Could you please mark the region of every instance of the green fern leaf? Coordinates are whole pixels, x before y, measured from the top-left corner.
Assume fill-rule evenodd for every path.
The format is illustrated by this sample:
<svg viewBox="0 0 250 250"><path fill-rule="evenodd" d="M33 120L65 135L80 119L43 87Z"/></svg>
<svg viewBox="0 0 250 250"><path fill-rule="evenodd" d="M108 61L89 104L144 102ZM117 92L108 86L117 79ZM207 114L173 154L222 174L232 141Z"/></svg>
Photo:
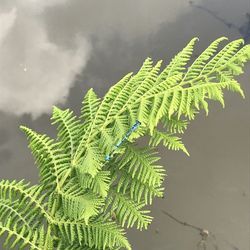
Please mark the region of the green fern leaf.
<svg viewBox="0 0 250 250"><path fill-rule="evenodd" d="M51 119L53 120L53 124L58 124L58 134L57 138L60 140L61 144L61 148L65 150L65 153L70 155L71 159L73 158L79 138L78 139L79 133L79 129L80 125L79 122L73 114L73 112L68 109L63 111L56 107L54 107L53 111L53 115Z"/></svg>
<svg viewBox="0 0 250 250"><path fill-rule="evenodd" d="M103 199L99 198L96 194L89 192L83 192L81 187L77 182L77 181L73 179L73 180L69 182L64 186L63 191L63 192L58 194L62 197L62 203L64 214L70 218L70 219L79 220L84 219L84 220L87 226L88 224L89 218L93 216L98 214L101 206L103 205Z"/></svg>
<svg viewBox="0 0 250 250"><path fill-rule="evenodd" d="M81 187L85 190L87 189L91 189L94 193L104 198L107 196L110 185L111 180L110 175L110 171L100 171L95 175L94 179L91 175L87 174L85 174L81 175L81 178L79 179Z"/></svg>
<svg viewBox="0 0 250 250"><path fill-rule="evenodd" d="M124 235L124 231L117 226L115 222L105 222L105 220L100 218L99 220L91 223L87 226L80 222L76 222L68 220L66 221L62 221L57 224L59 230L61 234L66 236L66 238L71 244L75 243L84 244L91 248L102 249L108 248L123 247L129 250L131 250L131 247Z"/></svg>
<svg viewBox="0 0 250 250"><path fill-rule="evenodd" d="M153 163L158 161L159 159L160 158L155 156L156 152L153 152L152 149L148 148L139 148L133 147L130 145L128 145L125 152L120 160L118 157L116 161L122 162L121 163L119 168L122 169L122 168L127 166L128 163L129 167L128 172L132 174L132 177L138 176L143 183L147 183L151 185L161 185L162 182L165 175L165 171L162 167L158 165L154 165Z"/></svg>
<svg viewBox="0 0 250 250"><path fill-rule="evenodd" d="M2 180L0 183L0 199L9 202L14 202L12 203L18 202L19 206L22 210L26 214L30 212L30 218L26 221L34 226L35 226L35 218L41 224L45 218L48 221L52 221L53 219L47 211L45 206L46 204L45 200L46 198L46 194L41 194L44 188L41 186L33 186L29 187L29 184L26 184L22 181L18 182L16 181ZM37 218L33 217L37 215Z"/></svg>
<svg viewBox="0 0 250 250"><path fill-rule="evenodd" d="M8 218L5 223L0 222L0 237L3 233L7 232L8 234L7 238L4 241L4 247L9 247L7 248L12 249L17 246L19 250L20 249L27 249L27 247L32 250L45 250L43 249L53 250L53 239L50 235L49 231L46 231L46 238L44 237L45 233L43 227L39 228L39 230L32 231L28 229L25 225L22 225L22 227L18 226L15 222L13 222L11 218Z"/></svg>
<svg viewBox="0 0 250 250"><path fill-rule="evenodd" d="M35 132L28 128L21 126L21 128L25 133L30 141L29 146L33 154L36 159L36 162L39 166L41 181L46 188L50 188L55 185L56 190L60 191L63 184L65 180L68 176L71 170L70 167L70 160L69 155L65 154L62 149L60 143L54 143L52 139L45 135L41 135Z"/></svg>
<svg viewBox="0 0 250 250"><path fill-rule="evenodd" d="M186 148L179 137L175 136L172 134L162 132L155 129L153 134L151 138L150 137L149 145L154 147L158 145L162 142L164 146L171 150L181 150L188 155L190 155L189 154Z"/></svg>
<svg viewBox="0 0 250 250"><path fill-rule="evenodd" d="M133 227L136 222L137 224L137 229L147 229L148 225L152 222L152 217L147 214L151 211L147 210L141 210L145 205L145 203L141 202L142 203L137 203L130 199L127 195L121 194L117 192L112 192L113 197L114 195L113 204L111 210L113 212L116 214L117 218L120 222L122 227L124 227L126 223L128 228Z"/></svg>
<svg viewBox="0 0 250 250"><path fill-rule="evenodd" d="M87 93L82 102L83 105L81 109L81 114L80 118L84 121L83 126L83 127L86 131L87 129L90 125L94 119L97 111L100 104L100 100L97 96L92 88L87 92Z"/></svg>
<svg viewBox="0 0 250 250"><path fill-rule="evenodd" d="M162 72L159 76L157 80L157 85L168 78L175 75L178 75L185 70L185 67L192 55L193 49L196 41L198 41L198 38L193 38L186 46L185 48L174 57L170 63Z"/></svg>
<svg viewBox="0 0 250 250"><path fill-rule="evenodd" d="M130 197L132 199L136 202L144 202L146 205L151 204L154 197L163 197L163 193L164 189L160 184L153 185L148 183L149 182L142 182L140 177L136 175L132 177L132 173L128 171L129 167L130 166L126 166L119 170L120 175L117 187L117 192L120 193L126 194L127 193Z"/></svg>

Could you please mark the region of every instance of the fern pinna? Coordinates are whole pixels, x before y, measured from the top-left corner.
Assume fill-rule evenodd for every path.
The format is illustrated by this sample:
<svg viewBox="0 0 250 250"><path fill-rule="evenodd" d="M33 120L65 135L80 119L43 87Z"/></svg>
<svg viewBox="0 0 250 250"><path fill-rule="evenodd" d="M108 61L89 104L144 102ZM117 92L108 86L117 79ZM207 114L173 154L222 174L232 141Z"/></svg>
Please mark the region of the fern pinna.
<svg viewBox="0 0 250 250"><path fill-rule="evenodd" d="M154 197L163 197L164 168L158 164L159 157L155 147L161 144L171 150L181 150L189 154L179 136L185 130L189 120L194 119L196 114L203 109L208 114L208 99L218 101L224 106L223 90L227 89L239 93L244 96L239 84L233 77L243 73L243 66L250 58L250 45L243 46L243 39L232 41L219 50L221 43L227 39L223 37L216 40L190 64L193 48L198 38L192 39L182 51L178 53L160 73L161 60L154 65L151 59L147 58L140 69L136 74L129 73L111 88L103 98L99 98L91 88L84 97L80 117L76 117L70 109L62 110L54 106L51 124L56 124L58 132L57 138L53 139L23 126L21 128L28 138L30 148L39 169L40 181L38 185L32 186L24 181L1 180L0 185L0 235L4 236L4 248L48 250L55 249L132 249L125 235L124 228L136 226L139 230L146 229L152 220L150 212L145 206L151 204ZM146 135L150 138L147 146L139 147L134 143L138 138Z"/></svg>

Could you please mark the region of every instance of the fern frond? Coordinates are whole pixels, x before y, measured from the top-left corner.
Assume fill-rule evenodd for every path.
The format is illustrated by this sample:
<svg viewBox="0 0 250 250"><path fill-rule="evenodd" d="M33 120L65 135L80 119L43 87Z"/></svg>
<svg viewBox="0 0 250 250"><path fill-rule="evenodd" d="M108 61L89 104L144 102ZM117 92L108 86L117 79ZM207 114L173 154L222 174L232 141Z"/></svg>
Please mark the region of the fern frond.
<svg viewBox="0 0 250 250"><path fill-rule="evenodd" d="M132 72L127 75L121 80L122 84L122 88L116 88L116 89L115 93L111 87L110 91L105 95L104 99L109 97L113 95L114 96L107 114L105 121L109 121L126 103L129 98L130 98L131 94L134 94L135 90L140 91L138 90L141 85L145 85L146 82L150 81L151 76L152 77L159 66L160 65L156 65L153 70L152 64L152 60L151 58L147 58L144 62L138 73L134 76L132 78ZM130 125L134 123L135 121L136 120L132 120ZM124 83L124 79L126 80Z"/></svg>
<svg viewBox="0 0 250 250"><path fill-rule="evenodd" d="M100 169L101 171L101 163L104 158L104 153L103 155L100 149L96 143L93 143L88 145L82 158L81 157L81 161L76 165L76 168L79 178L82 178L81 175L89 174L94 178L98 172Z"/></svg>
<svg viewBox="0 0 250 250"><path fill-rule="evenodd" d="M118 83L111 87L111 88L105 96L103 100L97 109L93 119L92 120L88 128L84 134L83 135L78 146L74 159L74 162L76 165L82 154L84 151L84 145L88 144L89 143L88 139L89 137L95 129L105 121L107 113L108 113L110 106L110 105L116 98L116 97L121 90L125 85L129 79L131 75L131 73L129 73L121 79Z"/></svg>
<svg viewBox="0 0 250 250"><path fill-rule="evenodd" d="M101 206L103 205L103 199L99 198L98 197L97 195L89 191L84 193L82 190L81 186L77 183L77 181L73 179L73 180L69 182L64 186L63 191L62 193L59 193L62 199L62 204L63 210L65 215L69 217L70 219L79 220L83 219L85 222L87 226L88 224L89 218L93 216L98 214Z"/></svg>
<svg viewBox="0 0 250 250"><path fill-rule="evenodd" d="M70 159L69 155L64 153L60 143L55 143L52 139L45 135L41 135L30 129L23 126L21 126L21 130L26 134L29 140L29 146L34 156L39 167L41 182L46 188L50 188L54 186L59 192L65 180L68 176L71 170L70 167Z"/></svg>
<svg viewBox="0 0 250 250"><path fill-rule="evenodd" d="M126 79L121 81L122 85L120 88L115 91L114 92L112 88L111 87L110 92L107 93L106 98L108 98L108 102L110 99L112 100L106 118L108 120L117 113L124 104L128 98L131 92L131 89L132 87L130 82L131 80L132 73L130 73L124 77ZM104 98L105 100L105 97Z"/></svg>
<svg viewBox="0 0 250 250"><path fill-rule="evenodd" d="M120 174L118 183L116 189L118 193L128 194L135 202L139 202L139 203L143 201L146 205L151 204L154 197L163 197L163 193L164 189L161 185L153 185L146 182L142 182L139 176L135 176L133 177L131 172L128 171L129 167L130 166L126 166L121 169L119 169L118 174Z"/></svg>
<svg viewBox="0 0 250 250"><path fill-rule="evenodd" d="M130 122L131 123L133 121L138 120L143 124L145 120L147 120L149 116L150 112L149 112L150 110L149 105L151 104L148 100L144 99L141 99L141 102L136 105L133 106L128 108L128 114ZM143 125L140 126L140 127L141 128ZM138 130L136 133L138 134Z"/></svg>
<svg viewBox="0 0 250 250"><path fill-rule="evenodd" d="M40 250L44 249L49 250L53 250L53 239L48 228L45 233L43 227L44 222L50 223L53 222L53 218L48 213L45 209L46 199L46 194L42 194L43 187L39 186L30 186L22 181L21 182L11 181L13 182L1 180L0 185L0 236L6 232L8 235L4 242L4 246L10 249L18 246L18 249L23 249L27 247L30 249L35 249Z"/></svg>
<svg viewBox="0 0 250 250"><path fill-rule="evenodd" d="M128 144L123 155L123 156L116 158L110 166L111 169L113 169L112 177L113 179L111 183L118 183L112 186L112 190L116 190L116 192L126 194L133 200L138 203L144 202L146 204L152 204L152 197L162 197L164 188L161 187L163 179L165 175L165 170L160 166L154 164L159 158L155 156L157 152L153 152L151 148L140 148L134 147Z"/></svg>
<svg viewBox="0 0 250 250"><path fill-rule="evenodd" d="M106 128L102 130L101 130L100 134L100 138L98 147L103 149L103 150L106 156L112 150L114 143L114 137L116 137L117 136L113 134L113 128Z"/></svg>
<svg viewBox="0 0 250 250"><path fill-rule="evenodd" d="M174 57L169 64L162 72L159 76L157 80L157 84L158 84L170 77L176 75L178 75L184 71L186 65L191 58L193 50L195 43L199 40L196 36L196 38L194 38L187 44L185 48Z"/></svg>
<svg viewBox="0 0 250 250"><path fill-rule="evenodd" d="M125 236L124 230L118 227L115 222L106 222L100 218L99 220L91 223L87 226L83 223L68 220L59 222L57 225L60 232L71 244L76 243L87 245L91 248L102 249L119 247L123 247L129 250L131 250L131 247Z"/></svg>
<svg viewBox="0 0 250 250"><path fill-rule="evenodd" d="M23 212L27 214L30 213L29 218L26 222L33 223L36 219L42 223L43 217L48 221L52 221L53 219L46 210L46 204L45 200L47 195L42 193L44 187L40 186L30 186L22 181L18 182L16 181L2 180L0 183L0 199L9 202L14 202L18 201L20 208L24 209ZM37 216L37 218L34 217Z"/></svg>
<svg viewBox="0 0 250 250"><path fill-rule="evenodd" d="M73 158L79 138L78 139L79 134L79 130L80 126L79 121L73 114L73 112L68 109L64 110L64 111L54 106L52 118L53 122L52 124L58 124L57 131L58 129L58 133L57 137L59 141L60 140L61 144L61 148L65 151L66 154L69 154L71 159Z"/></svg>
<svg viewBox="0 0 250 250"><path fill-rule="evenodd" d="M181 150L188 155L190 155L189 154L186 148L182 142L180 138L170 133L166 133L155 129L151 138L150 137L149 145L153 147L155 147L159 145L162 142L164 146L171 150L175 150L176 151Z"/></svg>
<svg viewBox="0 0 250 250"><path fill-rule="evenodd" d="M161 118L164 113L164 111L162 109L165 103L164 104L165 98L164 100L165 95L163 98L160 96L158 96L154 97L151 110L153 111L149 112L149 116L148 118L146 117L148 120L149 127L150 133L152 133L154 128L157 124L157 119L158 121L160 117ZM143 121L145 120L144 118ZM147 110L149 111L149 109Z"/></svg>
<svg viewBox="0 0 250 250"><path fill-rule="evenodd" d="M120 93L123 87L125 87L131 76L131 74L129 74L122 78L117 84L113 86L105 96L96 114L95 119L91 127L88 132L84 135L78 147L79 150L76 153L75 157L75 161L79 160L79 159L84 151L84 143L87 144L90 142L90 136L91 136L94 129L98 128L98 126L102 125L106 121L106 117L109 113L110 103L112 106L112 103L116 100L116 96ZM159 61L153 69L148 73L146 77L142 82L133 92L130 96L129 99L125 98L124 99L122 103L122 106L119 105L117 110L120 110L120 108L127 104L129 100L132 102L140 96L144 92L151 87L154 83L161 65L161 61ZM116 116L117 117L113 121L120 123L120 125L124 125L120 117ZM125 131L129 129L129 127L124 127L123 130ZM114 116L113 114L112 119Z"/></svg>
<svg viewBox="0 0 250 250"><path fill-rule="evenodd" d="M122 115L118 117L114 120L113 127L113 132L115 139L114 137L114 142L119 142L117 141L122 139L122 138L127 132L129 128L129 123L126 115Z"/></svg>
<svg viewBox="0 0 250 250"><path fill-rule="evenodd" d="M13 222L14 221L19 225L24 225L29 228L30 228L30 221L27 220L30 220L29 216L25 216L25 212L28 212L26 211L18 211L21 210L19 204L18 206L19 202L17 200L15 201L6 200L0 199L0 221L2 221L2 222L6 220L6 218L13 218Z"/></svg>
<svg viewBox="0 0 250 250"><path fill-rule="evenodd" d="M115 213L116 217L121 224L122 227L127 226L127 228L133 227L136 222L137 226L137 229L147 229L148 225L152 222L152 217L147 214L151 212L148 210L141 210L144 206L145 208L145 203L142 202L138 203L130 199L128 195L119 193L117 192L112 192L113 199L113 203L111 209L111 211Z"/></svg>
<svg viewBox="0 0 250 250"><path fill-rule="evenodd" d="M96 94L92 88L87 92L87 93L84 98L82 103L81 114L80 118L83 120L83 127L86 132L87 129L93 121L95 117L97 111L100 104L100 98L98 98Z"/></svg>
<svg viewBox="0 0 250 250"><path fill-rule="evenodd" d="M110 105L115 104L113 95L107 100L106 95L96 115L94 124L82 139L80 145L78 146L79 150L75 156L75 160L79 161L90 142L99 138L102 131L107 128L111 128L115 126L117 131L125 131L127 125L120 121L126 120L130 122L136 119L141 119L142 128L149 127L151 132L160 120L165 116L171 117L177 115L179 119L183 115L193 120L197 110L204 109L208 114L208 106L207 99L211 99L219 101L224 105L222 90L226 88L230 90L236 91L243 95L243 93L236 81L230 78L237 67L242 68L243 64L249 59L249 47L247 46L240 48L242 44L242 40L237 40L229 44L217 54L215 55L219 43L226 38L220 38L212 44L206 52L204 51L201 57L193 65L185 74L185 67L190 59L197 38L194 38L171 62L163 72L158 76L161 61L151 69L149 65L149 72L144 73L145 78L137 86L132 88L133 92L129 95L123 95L124 98L122 102L123 106L117 106L117 112L110 115L108 120L104 119L109 112ZM121 85L129 90L130 81L132 81L133 77L129 80L128 78L124 84L119 83L117 87L112 87L112 93L118 95L122 90ZM189 75L193 69L197 73ZM162 98L162 106L158 104ZM147 119L151 115L150 123ZM138 132L133 135L139 137ZM227 75L231 76L226 79ZM155 109L159 109L157 113ZM139 135L141 136L146 130L145 131Z"/></svg>
<svg viewBox="0 0 250 250"><path fill-rule="evenodd" d="M146 78L144 80L137 88L132 94L129 98L124 104L123 107L130 104L136 102L134 101L138 101L138 98L141 98L149 90L155 85L155 82L158 76L159 71L161 66L162 61L160 61L156 63L156 64L153 68L148 74Z"/></svg>
<svg viewBox="0 0 250 250"><path fill-rule="evenodd" d="M229 81L213 82L207 82L195 85L190 87L176 86L172 88L165 91L156 92L143 98L151 99L157 96L163 96L164 94L168 94L176 97L175 103L182 103L182 105L176 105L172 106L171 113L168 114L170 119L172 114L177 113L179 118L182 114L190 118L188 119L193 119L195 111L194 109L195 107L198 111L201 107L205 109L206 113L208 113L208 107L206 99L210 99L214 100L219 101L224 105L223 99L222 90L226 88L230 90L232 89L242 94L242 90L240 88L238 83L234 80ZM185 95L185 99L180 98ZM179 95L175 94L179 92Z"/></svg>
<svg viewBox="0 0 250 250"><path fill-rule="evenodd" d="M122 169L122 168L127 166L128 165L129 167L127 171L132 174L133 179L136 176L140 179L142 183L147 183L150 185L161 185L162 182L165 175L165 171L164 168L158 165L152 164L156 162L161 158L155 156L157 152L153 152L152 149L148 148L138 148L131 146L133 145L128 145L125 152L121 158L116 158L118 159L114 162L121 162L119 168Z"/></svg>
<svg viewBox="0 0 250 250"><path fill-rule="evenodd" d="M70 244L66 241L60 241L58 245L57 244L57 249L60 250L96 250L98 249L94 247L90 247L85 245L74 244Z"/></svg>
<svg viewBox="0 0 250 250"><path fill-rule="evenodd" d="M85 190L87 189L91 189L94 193L104 198L107 196L110 185L111 179L110 175L110 171L105 171L101 170L96 174L94 178L90 175L86 174L82 174L80 179L79 179L81 187Z"/></svg>
<svg viewBox="0 0 250 250"><path fill-rule="evenodd" d="M149 57L147 58L146 58L138 72L133 76L130 82L131 86L132 86L131 93L132 93L137 89L139 85L141 85L146 78L152 70L153 68L153 62L151 58Z"/></svg>
<svg viewBox="0 0 250 250"><path fill-rule="evenodd" d="M208 74L219 68L224 68L227 64L228 66L228 61L232 59L238 51L241 46L242 45L244 44L244 40L243 39L239 39L234 41L233 41L228 44L213 58L208 62L202 70L201 73L204 74Z"/></svg>
<svg viewBox="0 0 250 250"><path fill-rule="evenodd" d="M13 218L8 218L5 223L1 222L0 223L0 236L6 232L9 233L7 237L4 241L4 247L8 247L9 249L13 249L14 247L18 247L18 249L27 249L27 247L32 250L53 250L53 239L50 234L51 233L47 230L46 230L42 227L36 230L31 230L27 227L25 225L19 226L11 219Z"/></svg>
<svg viewBox="0 0 250 250"><path fill-rule="evenodd" d="M183 134L186 129L187 129L188 121L186 120L182 120L175 116L172 116L170 120L167 116L163 117L161 120L162 124L163 122L163 127L165 128L167 132L172 133L179 133Z"/></svg>
<svg viewBox="0 0 250 250"><path fill-rule="evenodd" d="M204 67L209 59L210 59L214 56L218 49L218 47L222 41L229 40L225 37L222 37L215 40L215 41L210 44L208 48L204 50L192 64L188 69L188 70L183 79L183 80L188 81L194 78L199 76L201 71Z"/></svg>

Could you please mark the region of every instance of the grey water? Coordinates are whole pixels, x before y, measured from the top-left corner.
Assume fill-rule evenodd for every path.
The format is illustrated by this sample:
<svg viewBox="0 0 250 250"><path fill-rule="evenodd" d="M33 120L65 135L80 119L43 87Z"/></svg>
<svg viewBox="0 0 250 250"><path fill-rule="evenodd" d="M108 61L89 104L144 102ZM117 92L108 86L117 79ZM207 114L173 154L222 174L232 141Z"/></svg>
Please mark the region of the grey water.
<svg viewBox="0 0 250 250"><path fill-rule="evenodd" d="M87 90L92 87L101 96L126 73L138 70L145 57L152 57L155 61L163 59L165 64L195 36L200 37L194 57L213 40L222 36L232 39L243 37L248 43L250 38L250 0L196 0L190 1L182 0L170 1L158 0L154 1L146 0L131 1L109 0L105 1L57 0L46 1L38 0L0 0L0 179L26 179L36 184L38 172L28 148L26 139L19 129L19 125L25 125L39 132L54 136L56 131L50 124L51 106L56 105L62 108L69 107L79 114L82 99ZM245 74L238 77L246 96L244 100L238 95L225 92L226 106L224 110L219 104L211 103L208 118L202 112L190 125L182 138L191 156L189 157L180 152L171 152L160 146L161 164L165 166L168 174L165 183L165 198L156 200L151 208L154 221L147 231L128 230L128 235L134 250L189 250L204 249L204 243L207 250L248 250L250 246L249 188L250 172L250 65L245 66ZM179 223L165 214L163 210L169 213L180 221L188 223L209 231L211 235L204 241L197 230Z"/></svg>

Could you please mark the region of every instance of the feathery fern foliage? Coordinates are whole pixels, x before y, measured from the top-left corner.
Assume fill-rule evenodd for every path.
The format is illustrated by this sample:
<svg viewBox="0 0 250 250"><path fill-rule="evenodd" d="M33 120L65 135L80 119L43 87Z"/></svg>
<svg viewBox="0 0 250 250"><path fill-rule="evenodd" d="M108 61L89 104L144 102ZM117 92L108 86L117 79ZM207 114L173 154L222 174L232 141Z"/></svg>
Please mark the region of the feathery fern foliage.
<svg viewBox="0 0 250 250"><path fill-rule="evenodd" d="M29 140L29 146L39 169L40 183L34 186L24 182L0 180L0 233L4 238L4 247L9 248L47 250L58 249L83 249L87 250L102 249L132 249L126 237L124 228L136 226L140 230L147 228L153 219L147 206L152 203L153 198L163 196L163 182L166 170L158 163L159 157L155 147L161 144L171 150L181 150L188 155L188 152L181 140L180 136L185 130L189 121L202 109L208 114L208 100L218 101L224 106L223 90L228 89L244 96L239 84L233 77L243 73L243 66L250 58L250 45L243 46L243 39L232 41L220 50L219 47L226 38L222 37L213 42L194 62L190 62L197 38L192 39L182 51L178 53L166 67L160 72L162 60L153 65L152 59L147 58L140 69L136 74L129 73L110 89L103 98L99 98L91 88L84 98L80 118L76 117L71 110L53 109L52 121L57 127L57 138L53 139L23 126L20 127ZM134 142L141 136L150 136L147 147L139 147ZM124 136L137 120L141 125L122 142ZM104 157L116 147L110 161Z"/></svg>

